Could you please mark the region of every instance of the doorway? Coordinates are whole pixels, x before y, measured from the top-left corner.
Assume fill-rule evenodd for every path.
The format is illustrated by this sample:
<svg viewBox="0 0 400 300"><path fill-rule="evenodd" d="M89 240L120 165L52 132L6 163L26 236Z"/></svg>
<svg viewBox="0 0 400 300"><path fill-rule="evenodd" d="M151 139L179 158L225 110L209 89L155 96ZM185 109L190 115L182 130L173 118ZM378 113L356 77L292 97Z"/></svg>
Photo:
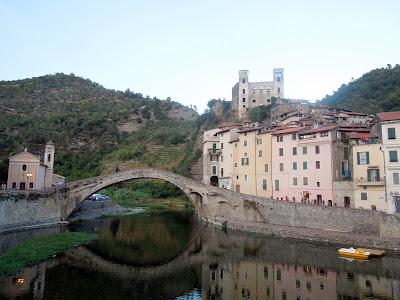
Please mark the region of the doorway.
<svg viewBox="0 0 400 300"><path fill-rule="evenodd" d="M346 196L344 198L344 207L345 207L349 208L350 206L350 197Z"/></svg>
<svg viewBox="0 0 400 300"><path fill-rule="evenodd" d="M218 177L216 176L211 176L210 179L210 184L211 186L215 186L218 187Z"/></svg>
<svg viewBox="0 0 400 300"><path fill-rule="evenodd" d="M25 190L26 188L26 183L24 182L20 182L20 186L19 189L21 190Z"/></svg>
<svg viewBox="0 0 400 300"><path fill-rule="evenodd" d="M235 190L236 192L240 193L240 186L241 185L237 184Z"/></svg>

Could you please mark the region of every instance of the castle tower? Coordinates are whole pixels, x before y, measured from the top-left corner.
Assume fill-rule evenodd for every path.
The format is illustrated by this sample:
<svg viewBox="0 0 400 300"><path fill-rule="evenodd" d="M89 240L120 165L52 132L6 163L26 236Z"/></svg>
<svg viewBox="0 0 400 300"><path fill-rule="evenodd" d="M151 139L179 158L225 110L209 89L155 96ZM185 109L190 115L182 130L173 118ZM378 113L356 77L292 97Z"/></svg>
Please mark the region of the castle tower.
<svg viewBox="0 0 400 300"><path fill-rule="evenodd" d="M240 70L239 73L239 81L238 102L238 109L239 119L246 118L249 107L250 102L249 101L249 92L250 94L249 87L248 75L249 71L247 70Z"/></svg>
<svg viewBox="0 0 400 300"><path fill-rule="evenodd" d="M273 70L273 74L274 96L278 98L284 98L284 69L282 68L274 68Z"/></svg>
<svg viewBox="0 0 400 300"><path fill-rule="evenodd" d="M51 187L52 185L53 170L54 160L55 148L54 143L50 141L46 144L44 160L44 164L48 167L46 168L45 181L45 187Z"/></svg>

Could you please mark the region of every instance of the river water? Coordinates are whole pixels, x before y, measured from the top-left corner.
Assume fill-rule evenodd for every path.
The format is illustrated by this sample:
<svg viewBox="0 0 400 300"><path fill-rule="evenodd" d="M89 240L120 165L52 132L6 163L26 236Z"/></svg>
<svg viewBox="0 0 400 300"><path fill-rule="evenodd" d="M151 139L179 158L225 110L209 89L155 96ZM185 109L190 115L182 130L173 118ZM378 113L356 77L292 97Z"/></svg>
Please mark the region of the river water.
<svg viewBox="0 0 400 300"><path fill-rule="evenodd" d="M219 229L207 224L199 223L194 214L178 212L164 212L160 213L144 213L132 216L108 218L86 221L78 225L70 226L69 230L99 232L100 239L86 246L77 247L47 261L23 270L15 276L0 278L0 299L289 299L347 299L400 299L400 258L386 257L366 262L349 261L337 257L336 249L311 245L248 233Z"/></svg>

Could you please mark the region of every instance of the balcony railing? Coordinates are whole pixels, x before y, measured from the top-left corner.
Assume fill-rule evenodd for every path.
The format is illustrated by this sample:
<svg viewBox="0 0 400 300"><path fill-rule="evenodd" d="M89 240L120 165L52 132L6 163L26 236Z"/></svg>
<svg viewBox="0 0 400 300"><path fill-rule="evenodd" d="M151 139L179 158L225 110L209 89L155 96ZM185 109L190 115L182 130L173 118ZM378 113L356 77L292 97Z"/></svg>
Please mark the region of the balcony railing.
<svg viewBox="0 0 400 300"><path fill-rule="evenodd" d="M356 185L363 186L381 186L385 185L385 181L381 178L377 178L379 179L369 181L368 179L360 178L356 178L355 181Z"/></svg>
<svg viewBox="0 0 400 300"><path fill-rule="evenodd" d="M218 154L222 153L222 150L221 149L213 148L208 148L208 152L214 154Z"/></svg>

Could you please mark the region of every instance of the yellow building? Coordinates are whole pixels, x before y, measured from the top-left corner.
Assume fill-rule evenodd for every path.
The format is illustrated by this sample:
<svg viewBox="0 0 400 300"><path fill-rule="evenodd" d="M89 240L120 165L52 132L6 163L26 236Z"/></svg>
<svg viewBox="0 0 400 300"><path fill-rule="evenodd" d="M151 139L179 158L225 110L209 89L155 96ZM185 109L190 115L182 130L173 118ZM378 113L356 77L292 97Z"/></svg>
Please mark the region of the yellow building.
<svg viewBox="0 0 400 300"><path fill-rule="evenodd" d="M234 166L233 175L233 184L235 192L264 197L272 197L271 162L271 132L262 127L253 127L247 128L245 127L238 131L239 136L233 147L233 162Z"/></svg>
<svg viewBox="0 0 400 300"><path fill-rule="evenodd" d="M385 195L384 164L384 156L382 150L382 144L380 143L362 144L352 146L353 167L354 189L355 208L360 208L387 212L387 204Z"/></svg>

